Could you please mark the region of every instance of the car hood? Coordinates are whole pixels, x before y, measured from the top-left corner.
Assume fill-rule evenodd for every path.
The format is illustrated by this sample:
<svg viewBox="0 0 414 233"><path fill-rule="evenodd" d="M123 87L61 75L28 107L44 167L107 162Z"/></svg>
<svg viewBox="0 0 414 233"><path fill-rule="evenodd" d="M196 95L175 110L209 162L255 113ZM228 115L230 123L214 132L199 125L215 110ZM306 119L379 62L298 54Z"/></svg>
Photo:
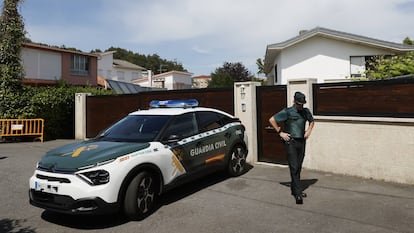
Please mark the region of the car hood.
<svg viewBox="0 0 414 233"><path fill-rule="evenodd" d="M80 170L83 168L96 165L136 151L144 149L151 145L148 143L132 143L120 142L98 141L91 140L91 141L78 142L70 144L54 149L48 152L43 156L38 165L40 169L43 169L51 171L70 172Z"/></svg>

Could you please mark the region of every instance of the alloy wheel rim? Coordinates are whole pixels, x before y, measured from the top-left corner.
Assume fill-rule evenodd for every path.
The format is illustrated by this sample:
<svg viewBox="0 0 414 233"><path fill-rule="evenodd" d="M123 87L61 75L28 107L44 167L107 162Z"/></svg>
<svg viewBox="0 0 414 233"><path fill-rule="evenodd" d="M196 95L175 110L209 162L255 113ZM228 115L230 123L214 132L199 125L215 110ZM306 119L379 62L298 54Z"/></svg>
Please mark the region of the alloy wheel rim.
<svg viewBox="0 0 414 233"><path fill-rule="evenodd" d="M148 212L152 205L154 200L154 191L152 187L153 187L153 181L151 177L147 177L143 178L138 187L137 204L138 208L144 213Z"/></svg>

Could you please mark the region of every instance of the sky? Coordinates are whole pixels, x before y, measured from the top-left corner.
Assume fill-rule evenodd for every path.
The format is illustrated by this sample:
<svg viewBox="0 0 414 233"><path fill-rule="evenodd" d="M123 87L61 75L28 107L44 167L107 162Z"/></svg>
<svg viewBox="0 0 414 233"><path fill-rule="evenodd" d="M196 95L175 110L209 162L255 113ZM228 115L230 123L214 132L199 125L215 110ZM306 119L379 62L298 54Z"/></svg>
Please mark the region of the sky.
<svg viewBox="0 0 414 233"><path fill-rule="evenodd" d="M253 75L257 74L256 60L265 56L267 45L282 42L298 35L299 31L321 27L393 42L401 43L407 37L414 40L414 0L24 0L19 6L19 11L24 20L27 37L34 42L57 46L73 47L86 52L96 49L104 51L111 47L119 47L136 53L148 55L157 54L162 58L180 63L194 76L209 75L226 62L241 62Z"/></svg>

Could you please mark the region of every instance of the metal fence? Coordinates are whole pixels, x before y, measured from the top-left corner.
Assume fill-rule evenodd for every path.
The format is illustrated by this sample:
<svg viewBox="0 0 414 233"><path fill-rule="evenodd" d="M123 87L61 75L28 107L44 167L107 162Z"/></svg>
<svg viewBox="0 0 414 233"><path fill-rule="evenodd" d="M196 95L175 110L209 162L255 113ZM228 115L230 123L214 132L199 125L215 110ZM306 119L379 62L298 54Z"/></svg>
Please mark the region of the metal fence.
<svg viewBox="0 0 414 233"><path fill-rule="evenodd" d="M43 142L44 132L44 119L0 119L0 138L19 137L29 136L33 136L35 141L39 141Z"/></svg>

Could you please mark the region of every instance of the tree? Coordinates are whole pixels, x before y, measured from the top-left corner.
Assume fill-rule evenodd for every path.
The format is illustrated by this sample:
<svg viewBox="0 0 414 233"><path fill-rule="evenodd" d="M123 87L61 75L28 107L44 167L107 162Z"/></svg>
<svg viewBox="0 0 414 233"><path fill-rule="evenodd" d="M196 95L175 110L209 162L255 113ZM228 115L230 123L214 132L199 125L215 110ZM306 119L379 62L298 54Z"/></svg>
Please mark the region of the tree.
<svg viewBox="0 0 414 233"><path fill-rule="evenodd" d="M22 87L21 81L23 78L23 68L21 62L21 57L20 57L22 45L25 39L25 33L23 20L17 9L18 5L22 0L4 0L2 12L0 19L0 72L1 82L0 87L2 91L8 90L13 91L19 91Z"/></svg>
<svg viewBox="0 0 414 233"><path fill-rule="evenodd" d="M403 40L403 44L412 45L414 45L414 40L412 40L408 37L407 37Z"/></svg>
<svg viewBox="0 0 414 233"><path fill-rule="evenodd" d="M120 48L111 47L105 51L117 51L114 55L114 59L120 59L128 61L132 63L153 71L155 75L157 74L173 70L180 71L188 71L183 68L182 64L176 61L170 61L162 58L157 54L148 55L144 55Z"/></svg>
<svg viewBox="0 0 414 233"><path fill-rule="evenodd" d="M394 56L390 58L384 57L386 56L381 56L376 59L372 62L368 63L370 68L366 71L366 75L369 80L385 79L403 75L414 74L414 52L412 51L402 55Z"/></svg>
<svg viewBox="0 0 414 233"><path fill-rule="evenodd" d="M260 58L259 57L256 61L256 65L258 66L258 74L265 74L264 67L264 61Z"/></svg>
<svg viewBox="0 0 414 233"><path fill-rule="evenodd" d="M208 86L209 88L220 87L229 87L233 86L234 82L236 82L251 81L253 77L250 73L244 66L241 62L233 63L225 62L222 67L217 68L214 73L211 74L211 78L212 78Z"/></svg>
<svg viewBox="0 0 414 233"><path fill-rule="evenodd" d="M28 106L26 97L24 99L24 88L22 84L23 74L24 74L20 56L23 42L25 41L25 33L23 20L17 9L18 5L22 0L4 0L2 11L2 15L0 17L0 98L1 96L0 105L0 117L19 117L10 111L14 109L24 109Z"/></svg>
<svg viewBox="0 0 414 233"><path fill-rule="evenodd" d="M366 76L368 80L372 80L385 79L403 75L414 74L414 51L411 51L404 54L390 57L388 56L379 56L371 62L368 63L369 67L366 72ZM403 44L409 45L413 45L413 41L408 37L403 40Z"/></svg>

